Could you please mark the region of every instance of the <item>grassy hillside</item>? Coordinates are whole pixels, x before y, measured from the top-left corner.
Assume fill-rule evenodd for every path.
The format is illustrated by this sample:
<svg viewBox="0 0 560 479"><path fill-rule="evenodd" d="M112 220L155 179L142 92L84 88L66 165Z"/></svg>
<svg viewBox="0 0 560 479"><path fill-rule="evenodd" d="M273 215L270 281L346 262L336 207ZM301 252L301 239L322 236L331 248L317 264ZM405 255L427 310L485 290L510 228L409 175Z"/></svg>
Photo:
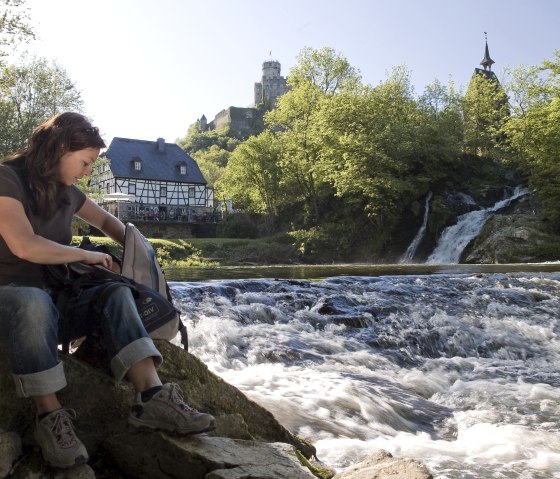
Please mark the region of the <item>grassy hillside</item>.
<svg viewBox="0 0 560 479"><path fill-rule="evenodd" d="M297 252L289 237L284 235L255 239L203 238L174 239L170 240L162 239L149 239L162 266L207 266L216 265L289 264L298 262ZM92 243L107 246L112 253L118 256L122 256L122 247L106 237L90 237ZM72 245L78 245L81 240L81 236L74 236Z"/></svg>

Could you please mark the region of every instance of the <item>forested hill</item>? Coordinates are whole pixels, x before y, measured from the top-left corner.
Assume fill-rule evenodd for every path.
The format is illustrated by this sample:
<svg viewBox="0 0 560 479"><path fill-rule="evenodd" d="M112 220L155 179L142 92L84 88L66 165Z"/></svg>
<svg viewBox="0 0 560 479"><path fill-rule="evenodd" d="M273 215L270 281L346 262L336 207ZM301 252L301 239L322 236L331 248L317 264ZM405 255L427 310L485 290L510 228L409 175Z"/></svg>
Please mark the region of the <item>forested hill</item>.
<svg viewBox="0 0 560 479"><path fill-rule="evenodd" d="M324 259L341 260L365 259L384 261L404 250L422 221L424 200L429 192L433 194L431 219L426 233L435 239L455 215L445 199L456 193L466 193L481 203L498 200L507 187L523 184L534 191L542 220L556 229L560 224L560 121L560 53L536 66L514 68L498 82L496 76L474 75L465 92L457 91L452 84L445 85L436 80L418 95L411 86L410 71L396 66L384 81L375 86L363 84L360 76L343 55L328 48L317 50L305 48L288 77L290 89L264 117L264 129L247 137L230 130L201 132L195 123L179 143L196 159L219 199L232 199L235 210L245 213L230 216L223 226L225 235L253 236L285 232L299 245L302 258L312 260L320 254Z"/></svg>

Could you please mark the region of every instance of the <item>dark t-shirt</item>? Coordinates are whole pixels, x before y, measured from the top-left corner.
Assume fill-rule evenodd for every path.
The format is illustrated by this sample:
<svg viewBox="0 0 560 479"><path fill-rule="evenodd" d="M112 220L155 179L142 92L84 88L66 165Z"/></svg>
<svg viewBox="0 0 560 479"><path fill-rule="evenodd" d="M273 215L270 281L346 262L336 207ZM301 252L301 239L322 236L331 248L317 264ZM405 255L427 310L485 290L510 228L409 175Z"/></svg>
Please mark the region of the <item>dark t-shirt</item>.
<svg viewBox="0 0 560 479"><path fill-rule="evenodd" d="M11 163L0 164L0 196L13 198L21 202L24 207L35 234L64 245L69 245L72 239L71 222L74 213L80 209L86 200L85 194L74 185L64 186L61 192L62 197L59 206L51 217L46 218L35 215L25 207L27 203L26 197L27 193L23 185L20 170ZM22 285L43 286L43 269L41 265L20 259L11 253L2 236L0 236L0 284L16 283Z"/></svg>

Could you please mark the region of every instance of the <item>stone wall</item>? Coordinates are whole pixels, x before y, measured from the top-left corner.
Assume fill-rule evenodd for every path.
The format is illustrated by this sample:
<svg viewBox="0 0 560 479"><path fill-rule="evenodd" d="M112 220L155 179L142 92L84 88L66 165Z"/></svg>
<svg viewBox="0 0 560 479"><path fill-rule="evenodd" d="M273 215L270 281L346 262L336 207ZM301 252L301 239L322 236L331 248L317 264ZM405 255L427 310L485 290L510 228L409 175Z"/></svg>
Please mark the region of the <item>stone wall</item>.
<svg viewBox="0 0 560 479"><path fill-rule="evenodd" d="M139 221L133 222L146 238L180 239L191 238L203 238L216 237L217 224L213 223L187 223L177 222L155 221ZM90 229L90 231L83 231L76 227L73 231L75 235L81 235L88 234L94 236L103 236L103 233Z"/></svg>

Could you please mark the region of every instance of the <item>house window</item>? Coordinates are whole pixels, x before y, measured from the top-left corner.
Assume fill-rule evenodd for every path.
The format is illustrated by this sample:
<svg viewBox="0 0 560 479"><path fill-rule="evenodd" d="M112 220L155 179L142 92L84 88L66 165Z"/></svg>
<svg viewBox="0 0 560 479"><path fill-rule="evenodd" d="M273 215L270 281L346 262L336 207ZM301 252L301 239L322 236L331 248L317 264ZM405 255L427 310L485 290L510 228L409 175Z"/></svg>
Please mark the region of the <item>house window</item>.
<svg viewBox="0 0 560 479"><path fill-rule="evenodd" d="M134 170L137 171L141 171L142 169L142 162L139 160L134 160Z"/></svg>
<svg viewBox="0 0 560 479"><path fill-rule="evenodd" d="M195 196L195 188L193 187L189 187L188 194L189 192L189 198L194 198Z"/></svg>
<svg viewBox="0 0 560 479"><path fill-rule="evenodd" d="M166 197L167 195L167 191L165 186L160 186L160 197Z"/></svg>
<svg viewBox="0 0 560 479"><path fill-rule="evenodd" d="M132 183L129 183L128 186L128 194L135 195L136 193L136 184Z"/></svg>
<svg viewBox="0 0 560 479"><path fill-rule="evenodd" d="M180 174L182 175L186 175L187 171L187 169L186 165L181 165L180 168Z"/></svg>

